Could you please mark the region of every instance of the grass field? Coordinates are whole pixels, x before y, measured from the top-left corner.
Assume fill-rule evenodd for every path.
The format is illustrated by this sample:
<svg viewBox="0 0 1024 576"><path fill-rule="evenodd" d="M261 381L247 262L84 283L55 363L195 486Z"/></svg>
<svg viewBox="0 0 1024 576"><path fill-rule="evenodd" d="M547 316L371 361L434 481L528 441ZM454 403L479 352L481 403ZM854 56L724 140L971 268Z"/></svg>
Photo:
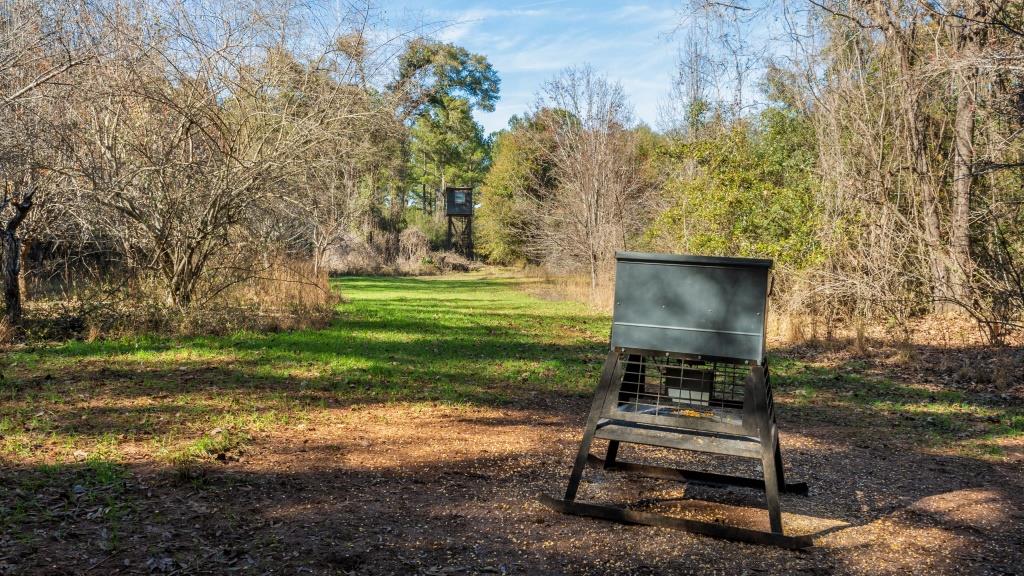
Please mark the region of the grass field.
<svg viewBox="0 0 1024 576"><path fill-rule="evenodd" d="M601 562L629 560L608 550L587 557L584 549L550 543L584 526L595 543L625 532L586 521L558 519L518 502L524 491L556 490L563 480L607 345L610 319L577 303L540 299L523 291L525 279L478 273L434 278L342 278L334 282L345 298L335 322L326 330L181 339L147 338L25 346L3 354L0 390L0 573L222 573L227 570L332 573L602 573ZM948 530L987 532L985 517L1020 526L1019 500L1000 478L1020 476L1024 438L1024 403L1015 388L1001 395L922 376L890 357L857 358L839 349L777 346L772 362L782 425L795 449L789 466L838 483L852 464L861 463L869 483L842 493L859 492L860 505L824 488L822 501L800 512L883 531L893 511L954 490L996 490L982 499L980 527ZM824 556L801 556L808 566L849 573L900 573L908 558L935 556L931 545L906 554L891 549L892 569L870 572L858 562L881 552L862 544L843 554L844 538L823 541ZM399 504L386 509L369 488L383 481L406 487ZM930 563L937 572L972 572L992 563L983 555L959 566ZM444 502L474 505L457 519L424 509ZM321 512L344 500L348 517L364 519L357 529ZM947 467L912 489L904 486L918 466ZM773 550L759 566L724 562L718 568L768 568L790 561ZM468 517L493 530L500 544L473 544L479 528ZM718 544L688 535L685 541L713 556ZM1019 549L998 566L1019 567ZM639 559L624 570L644 574ZM435 491L453 477L461 478L449 489ZM499 522L487 515L512 508ZM472 487L479 497L458 496ZM922 536L909 527L908 540ZM366 525L377 541L366 540Z"/></svg>
<svg viewBox="0 0 1024 576"><path fill-rule="evenodd" d="M0 389L4 403L0 418L4 455L48 462L67 460L77 451L116 453L123 443L150 449L155 453L174 453L182 442L208 444L201 432L214 429L231 430L243 437L269 427L297 423L315 410L337 404L434 401L451 404L501 405L544 393L587 395L607 337L608 319L571 302L541 302L514 288L518 280L507 278L485 279L472 276L460 279L348 278L335 282L346 298L338 320L326 330L269 334L240 333L232 336L184 339L142 338L114 341L76 342L27 348L7 355Z"/></svg>

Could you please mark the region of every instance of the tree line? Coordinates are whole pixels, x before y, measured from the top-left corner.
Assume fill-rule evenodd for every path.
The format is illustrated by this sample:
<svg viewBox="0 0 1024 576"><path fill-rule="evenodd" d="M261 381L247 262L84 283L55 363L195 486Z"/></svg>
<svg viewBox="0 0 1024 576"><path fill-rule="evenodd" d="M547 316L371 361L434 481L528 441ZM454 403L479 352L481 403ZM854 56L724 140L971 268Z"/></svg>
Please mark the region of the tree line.
<svg viewBox="0 0 1024 576"><path fill-rule="evenodd" d="M0 215L5 321L8 326L21 326L26 278L82 306L154 296L155 305L180 312L219 305L238 285L272 275L284 257L308 263L308 276L322 276L333 249L356 242L384 262L395 261L410 205L432 214L446 181L479 179L486 161L486 139L471 113L493 109L499 90L498 76L485 58L455 45L434 41L418 30L396 31L371 4L314 4L280 0L8 0L0 6Z"/></svg>
<svg viewBox="0 0 1024 576"><path fill-rule="evenodd" d="M486 135L473 113L494 110L501 82L486 57L430 38L429 30L397 28L369 3L313 4L282 0L8 0L0 6L0 218L5 326L23 325L25 289L55 301L73 317L117 304L146 306L171 316L234 306L243 287L267 293L267 281L308 282L329 293L323 277L357 255L377 269L429 258L428 250L441 248L444 187L479 186L476 243L494 264L533 264L586 277L592 295L610 282L615 251L627 249L764 257L777 261L775 298L787 309L825 319L828 327L877 319L901 330L914 317L932 313L969 314L997 342L1021 327L1024 291L1024 3L1007 0L775 0L681 2L678 67L657 128L635 121L623 88L586 65L565 70L539 88L536 106L495 135ZM301 296L283 290L281 304Z"/></svg>
<svg viewBox="0 0 1024 576"><path fill-rule="evenodd" d="M725 3L701 0L683 5L692 16L679 55L679 67L659 132L632 120L622 88L586 67L568 71L542 88L537 106L496 137L491 169L482 185L480 225L483 249L497 262L527 261L590 277L591 291L610 279L614 252L622 249L769 257L778 263L776 294L786 307L826 319L829 327L874 319L904 329L911 318L930 313L966 314L978 321L993 342L1021 327L1024 294L1024 3L1000 0L944 1L877 0ZM759 30L774 28L771 51L753 40Z"/></svg>

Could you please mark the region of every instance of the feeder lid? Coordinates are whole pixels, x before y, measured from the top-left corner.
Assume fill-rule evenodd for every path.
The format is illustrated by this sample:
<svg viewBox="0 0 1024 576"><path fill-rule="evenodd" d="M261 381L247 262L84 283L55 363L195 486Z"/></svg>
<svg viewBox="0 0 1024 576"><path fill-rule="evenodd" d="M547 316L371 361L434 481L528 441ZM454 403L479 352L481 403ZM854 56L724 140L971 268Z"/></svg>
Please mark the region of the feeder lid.
<svg viewBox="0 0 1024 576"><path fill-rule="evenodd" d="M677 353L731 359L760 363L765 354L765 320L771 260L758 259L625 252L617 254L615 297L611 347Z"/></svg>
<svg viewBox="0 0 1024 576"><path fill-rule="evenodd" d="M689 255L633 252L616 252L616 258L617 262L639 262L709 266L746 267L764 268L769 269L773 267L773 261L768 259L762 259L731 257Z"/></svg>

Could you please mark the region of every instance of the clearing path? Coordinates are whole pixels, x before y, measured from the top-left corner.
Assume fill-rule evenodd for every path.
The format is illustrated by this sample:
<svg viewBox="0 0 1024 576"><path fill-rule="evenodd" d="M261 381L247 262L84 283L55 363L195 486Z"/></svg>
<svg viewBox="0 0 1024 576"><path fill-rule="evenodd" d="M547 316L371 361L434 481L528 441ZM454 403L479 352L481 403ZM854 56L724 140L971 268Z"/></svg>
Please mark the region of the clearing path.
<svg viewBox="0 0 1024 576"><path fill-rule="evenodd" d="M783 496L786 529L816 535L816 547L800 552L737 544L662 529L618 525L552 513L536 502L537 494L563 490L607 344L609 318L574 303L544 301L524 293L521 279L472 274L434 278L344 278L335 283L347 299L335 323L321 331L180 339L144 338L9 350L0 362L0 574L708 574L1003 574L1024 573L1024 403L1019 385L992 392L912 371L887 352L857 359L835 349L777 349L772 362L788 478L810 483L810 497ZM709 489L590 470L579 497L701 519L768 524L760 494L742 489ZM624 447L622 459L670 462L682 467L756 475L753 462Z"/></svg>

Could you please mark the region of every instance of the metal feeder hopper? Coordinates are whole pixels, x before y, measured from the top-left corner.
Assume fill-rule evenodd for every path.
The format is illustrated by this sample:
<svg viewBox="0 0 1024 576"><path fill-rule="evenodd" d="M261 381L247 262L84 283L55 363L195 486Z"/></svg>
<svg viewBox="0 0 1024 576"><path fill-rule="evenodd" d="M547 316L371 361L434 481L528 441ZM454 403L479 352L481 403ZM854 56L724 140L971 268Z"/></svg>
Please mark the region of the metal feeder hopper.
<svg viewBox="0 0 1024 576"><path fill-rule="evenodd" d="M561 512L637 524L661 526L740 541L800 548L811 545L811 537L783 535L779 492L807 494L807 484L785 482L765 349L765 320L771 260L633 253L617 254L615 297L611 343L564 499L541 496L546 505ZM771 532L677 518L576 501L577 491L587 464L654 477L718 486L741 486L765 491ZM761 460L764 480L617 461L617 452L621 442L713 453ZM588 452L595 437L609 441L604 461Z"/></svg>

